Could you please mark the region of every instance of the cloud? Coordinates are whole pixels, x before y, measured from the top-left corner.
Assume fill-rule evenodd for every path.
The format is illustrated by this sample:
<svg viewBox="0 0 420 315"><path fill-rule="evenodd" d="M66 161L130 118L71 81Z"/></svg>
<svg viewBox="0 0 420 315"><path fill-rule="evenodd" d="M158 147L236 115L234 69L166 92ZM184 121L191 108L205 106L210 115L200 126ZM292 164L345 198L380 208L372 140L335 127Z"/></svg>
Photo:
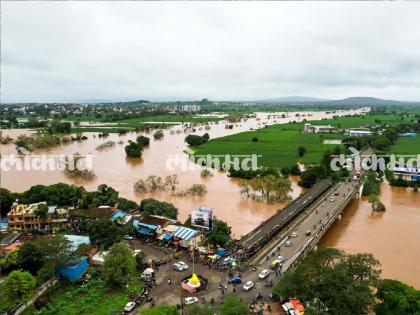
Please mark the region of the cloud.
<svg viewBox="0 0 420 315"><path fill-rule="evenodd" d="M326 98L338 98L363 95L397 99L420 100L420 22L418 14L420 3L412 2L339 2L213 2L2 2L1 35L2 73L1 92L2 102L29 101L82 101L88 99L126 100L139 99L200 99L204 97L212 99L248 100L290 95L307 95Z"/></svg>

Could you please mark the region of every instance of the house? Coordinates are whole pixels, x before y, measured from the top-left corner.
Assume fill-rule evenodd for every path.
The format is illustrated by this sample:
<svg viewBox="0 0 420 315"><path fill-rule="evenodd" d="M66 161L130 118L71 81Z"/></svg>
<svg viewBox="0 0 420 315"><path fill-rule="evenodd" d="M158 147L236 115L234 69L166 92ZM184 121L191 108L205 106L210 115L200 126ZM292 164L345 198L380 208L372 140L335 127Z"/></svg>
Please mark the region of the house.
<svg viewBox="0 0 420 315"><path fill-rule="evenodd" d="M42 202L30 204L19 204L15 202L11 207L11 211L7 214L8 226L9 230L14 231L27 231L33 229L39 229L44 226L44 228L50 229L66 227L68 223L67 214L69 209L65 208L59 208L56 206L49 206L47 213L47 219L43 220L35 214L40 205L47 205L47 202Z"/></svg>
<svg viewBox="0 0 420 315"><path fill-rule="evenodd" d="M369 130L353 129L351 129L347 131L347 135L351 137L361 137L372 136L373 134L373 132Z"/></svg>
<svg viewBox="0 0 420 315"><path fill-rule="evenodd" d="M136 230L138 234L151 236L155 236L163 233L163 229L169 225L177 222L178 221L163 216L151 215L146 215L139 218L133 219L133 226Z"/></svg>
<svg viewBox="0 0 420 315"><path fill-rule="evenodd" d="M308 123L307 122L304 126L303 132L306 133L332 133L336 132L336 128L330 125L312 125Z"/></svg>
<svg viewBox="0 0 420 315"><path fill-rule="evenodd" d="M137 233L141 235L148 236L155 236L159 227L156 225L144 223L138 220L134 220L133 222L133 226Z"/></svg>
<svg viewBox="0 0 420 315"><path fill-rule="evenodd" d="M185 227L181 227L177 229L173 235L174 239L174 243L178 243L181 247L188 248L194 246L198 246L204 238L203 234L197 231L190 228Z"/></svg>
<svg viewBox="0 0 420 315"><path fill-rule="evenodd" d="M159 235L157 237L158 240L167 241L169 241L173 239L173 236L177 229L178 231L179 227L179 226L171 224L167 226L163 228L162 229L162 233Z"/></svg>
<svg viewBox="0 0 420 315"><path fill-rule="evenodd" d="M392 170L394 178L395 179L400 179L411 182L418 181L420 181L420 167L409 167L405 166L403 167L397 166L399 167L394 167Z"/></svg>
<svg viewBox="0 0 420 315"><path fill-rule="evenodd" d="M69 227L73 230L78 230L81 223L84 223L94 221L100 219L110 218L115 211L116 211L116 207L105 206L96 207L85 209L75 209L69 210L68 218L69 222Z"/></svg>
<svg viewBox="0 0 420 315"><path fill-rule="evenodd" d="M69 259L66 263L59 267L57 271L61 277L66 279L70 281L74 281L79 279L86 271L88 267L88 259L85 255L80 257L73 257Z"/></svg>

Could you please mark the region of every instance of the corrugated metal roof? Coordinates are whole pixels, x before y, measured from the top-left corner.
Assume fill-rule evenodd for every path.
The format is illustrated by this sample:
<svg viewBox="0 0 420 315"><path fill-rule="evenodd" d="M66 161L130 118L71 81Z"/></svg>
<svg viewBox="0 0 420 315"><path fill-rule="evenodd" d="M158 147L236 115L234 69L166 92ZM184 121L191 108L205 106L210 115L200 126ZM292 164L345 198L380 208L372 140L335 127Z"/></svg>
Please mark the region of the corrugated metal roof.
<svg viewBox="0 0 420 315"><path fill-rule="evenodd" d="M185 227L181 227L175 231L174 236L184 240L188 241L194 238L198 233L198 232L192 229Z"/></svg>

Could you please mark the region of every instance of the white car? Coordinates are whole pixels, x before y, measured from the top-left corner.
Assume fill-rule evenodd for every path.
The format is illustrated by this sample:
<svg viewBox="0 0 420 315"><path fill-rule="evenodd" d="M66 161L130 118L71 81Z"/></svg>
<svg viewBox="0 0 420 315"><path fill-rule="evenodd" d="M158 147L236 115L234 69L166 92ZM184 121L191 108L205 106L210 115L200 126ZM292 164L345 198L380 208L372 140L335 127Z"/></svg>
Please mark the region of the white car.
<svg viewBox="0 0 420 315"><path fill-rule="evenodd" d="M183 261L179 261L177 264L181 266L182 266L183 269L186 270L190 267L185 263Z"/></svg>
<svg viewBox="0 0 420 315"><path fill-rule="evenodd" d="M283 256L278 256L277 259L278 262L281 263L283 262L284 258Z"/></svg>
<svg viewBox="0 0 420 315"><path fill-rule="evenodd" d="M243 290L248 291L252 289L254 285L255 284L251 281L249 281L245 283L243 287Z"/></svg>
<svg viewBox="0 0 420 315"><path fill-rule="evenodd" d="M178 263L174 263L173 265L173 269L176 271L182 272L184 270L183 266Z"/></svg>
<svg viewBox="0 0 420 315"><path fill-rule="evenodd" d="M298 234L297 233L297 232L292 232L291 235L291 237L295 238L295 236L296 238Z"/></svg>
<svg viewBox="0 0 420 315"><path fill-rule="evenodd" d="M335 198L334 197L330 197L329 200L330 202L334 202L335 200Z"/></svg>
<svg viewBox="0 0 420 315"><path fill-rule="evenodd" d="M136 303L134 302L129 302L125 305L124 310L126 312L130 312L136 307Z"/></svg>
<svg viewBox="0 0 420 315"><path fill-rule="evenodd" d="M290 240L288 240L287 242L286 240L285 246L288 247L292 246L293 244L294 243Z"/></svg>
<svg viewBox="0 0 420 315"><path fill-rule="evenodd" d="M183 300L185 300L185 304L188 305L194 304L194 303L198 302L198 298L196 297L187 297Z"/></svg>
<svg viewBox="0 0 420 315"><path fill-rule="evenodd" d="M270 272L266 269L265 269L261 271L258 276L259 279L263 279L267 277L269 273Z"/></svg>
<svg viewBox="0 0 420 315"><path fill-rule="evenodd" d="M357 176L353 176L353 180L356 181L358 180L358 177Z"/></svg>

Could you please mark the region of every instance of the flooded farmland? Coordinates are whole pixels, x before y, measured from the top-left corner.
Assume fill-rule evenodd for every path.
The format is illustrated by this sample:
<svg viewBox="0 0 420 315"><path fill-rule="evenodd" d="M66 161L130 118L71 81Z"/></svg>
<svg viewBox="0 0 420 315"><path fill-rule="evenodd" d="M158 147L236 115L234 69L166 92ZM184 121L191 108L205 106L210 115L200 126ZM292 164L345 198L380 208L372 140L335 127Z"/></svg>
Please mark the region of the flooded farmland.
<svg viewBox="0 0 420 315"><path fill-rule="evenodd" d="M186 134L182 130L182 126L178 125L167 129L162 140L154 140L151 134L145 134L151 138L150 146L144 149L142 159L128 159L123 149L129 140L133 140L140 134L132 133L125 135L111 134L105 139L97 137L97 133L85 133L87 140L65 144L46 150L37 150L32 154L44 154L53 155L81 153L93 155L96 178L91 181L69 178L61 171L46 172L40 171L19 171L12 169L1 174L1 186L12 191L21 192L37 184L47 185L61 182L83 186L88 190L95 190L99 184L106 184L118 190L121 196L138 202L145 198L153 198L173 203L179 210L179 218L182 223L193 209L203 204L214 209L217 217L226 221L231 225L234 236L238 238L248 232L285 205L281 203L270 204L241 197L238 180L227 177L225 172L213 171L214 177L202 178L200 174L201 168L187 160L187 168L168 169L168 160L185 159L184 151L187 147L184 141ZM341 248L349 252L371 252L382 262L384 277L396 278L420 288L420 268L418 262L420 255L420 195L406 189L397 189L383 183L382 200L387 208L386 212L382 214L372 213L370 206L365 200L356 200L351 203L340 221L335 223L322 240L322 244ZM209 192L201 197L186 197L174 196L169 192L135 193L133 189L134 182L152 175L164 177L173 174L178 174L181 189L196 184L204 184ZM224 121L209 124L210 129L206 131L202 125L195 133L208 132L211 139L253 129L261 128L267 125L303 119L295 117L295 113L288 113L286 118L281 118L281 113L277 114L258 113L257 118L249 118L246 122L234 123L233 129L226 129ZM309 119L332 118L332 113L314 112L304 118ZM16 150L13 144L1 145L1 154L15 154ZM297 178L292 178L293 190L291 197L295 198L303 191L297 184ZM116 142L115 146L98 151L96 146L111 140ZM25 130L7 130L3 132L14 138Z"/></svg>

